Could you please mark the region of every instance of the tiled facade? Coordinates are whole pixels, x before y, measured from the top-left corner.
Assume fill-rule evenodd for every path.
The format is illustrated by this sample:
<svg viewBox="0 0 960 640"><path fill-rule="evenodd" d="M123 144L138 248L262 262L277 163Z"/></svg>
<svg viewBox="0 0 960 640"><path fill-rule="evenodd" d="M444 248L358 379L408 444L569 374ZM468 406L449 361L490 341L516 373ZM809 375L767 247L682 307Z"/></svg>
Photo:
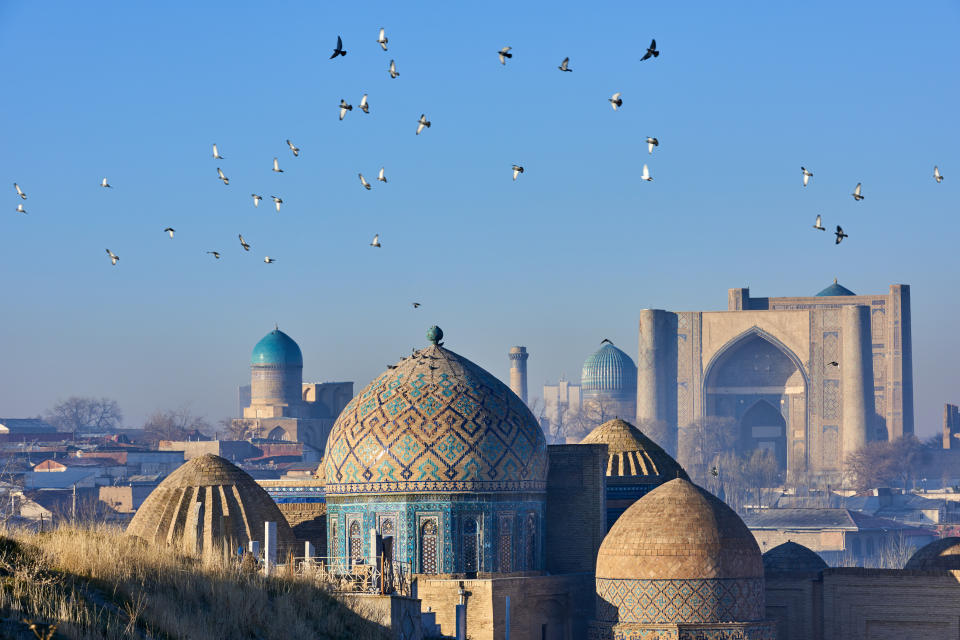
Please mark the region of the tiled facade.
<svg viewBox="0 0 960 640"><path fill-rule="evenodd" d="M762 619L764 614L764 582L762 578L697 580L693 579L658 580L617 580L597 578L596 585L598 600L597 619L615 623L661 624L676 623L700 623L735 620L749 621Z"/></svg>

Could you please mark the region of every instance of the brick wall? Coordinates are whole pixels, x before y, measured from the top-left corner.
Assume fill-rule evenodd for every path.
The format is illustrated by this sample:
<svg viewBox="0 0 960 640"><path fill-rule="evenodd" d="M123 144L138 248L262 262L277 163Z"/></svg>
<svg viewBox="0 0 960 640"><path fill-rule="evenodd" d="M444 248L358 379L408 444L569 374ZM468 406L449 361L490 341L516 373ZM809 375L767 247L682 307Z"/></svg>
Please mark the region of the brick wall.
<svg viewBox="0 0 960 640"><path fill-rule="evenodd" d="M545 564L550 573L571 573L594 572L598 550L606 532L605 476L607 457L607 445L548 445L549 467L547 486Z"/></svg>
<svg viewBox="0 0 960 640"><path fill-rule="evenodd" d="M315 552L318 556L326 556L326 503L279 503L278 507L292 529L298 542L309 541L314 544ZM302 546L297 555L302 555Z"/></svg>

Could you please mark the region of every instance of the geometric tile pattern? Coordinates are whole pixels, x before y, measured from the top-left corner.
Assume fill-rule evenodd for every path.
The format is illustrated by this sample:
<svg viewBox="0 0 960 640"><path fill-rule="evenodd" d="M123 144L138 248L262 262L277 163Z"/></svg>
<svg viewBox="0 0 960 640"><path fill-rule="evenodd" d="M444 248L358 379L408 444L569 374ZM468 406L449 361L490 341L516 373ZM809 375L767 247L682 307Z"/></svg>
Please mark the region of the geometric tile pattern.
<svg viewBox="0 0 960 640"><path fill-rule="evenodd" d="M683 623L744 622L760 620L764 617L764 583L763 578L646 580L596 578L596 589L598 596L597 619L613 623L659 624Z"/></svg>
<svg viewBox="0 0 960 640"><path fill-rule="evenodd" d="M409 356L370 383L344 409L328 437L324 459L327 495L458 492L515 492L544 491L547 467L546 443L540 426L523 402L504 384L468 359L434 344Z"/></svg>
<svg viewBox="0 0 960 640"><path fill-rule="evenodd" d="M776 624L771 621L762 621L758 622L734 623L715 623L704 625L692 624L645 625L629 624L620 624L611 626L603 623L592 623L588 635L589 640L776 640Z"/></svg>

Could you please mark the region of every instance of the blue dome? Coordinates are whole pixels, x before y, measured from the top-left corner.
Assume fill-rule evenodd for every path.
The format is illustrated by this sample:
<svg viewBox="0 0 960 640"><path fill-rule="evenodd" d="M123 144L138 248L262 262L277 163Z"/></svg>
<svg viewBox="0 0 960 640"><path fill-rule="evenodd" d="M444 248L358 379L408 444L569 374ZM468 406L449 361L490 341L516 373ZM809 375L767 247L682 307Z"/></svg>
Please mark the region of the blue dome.
<svg viewBox="0 0 960 640"><path fill-rule="evenodd" d="M836 278L833 283L815 295L819 297L826 296L852 296L856 295L855 293L843 286L838 284Z"/></svg>
<svg viewBox="0 0 960 640"><path fill-rule="evenodd" d="M255 346L252 351L251 360L251 365L270 365L303 366L303 360L301 350L295 341L279 329L275 329L262 338Z"/></svg>
<svg viewBox="0 0 960 640"><path fill-rule="evenodd" d="M582 370L581 383L583 392L600 391L612 391L616 392L631 391L636 389L637 369L631 358L624 352L616 347L612 343L606 342L601 348L586 359Z"/></svg>

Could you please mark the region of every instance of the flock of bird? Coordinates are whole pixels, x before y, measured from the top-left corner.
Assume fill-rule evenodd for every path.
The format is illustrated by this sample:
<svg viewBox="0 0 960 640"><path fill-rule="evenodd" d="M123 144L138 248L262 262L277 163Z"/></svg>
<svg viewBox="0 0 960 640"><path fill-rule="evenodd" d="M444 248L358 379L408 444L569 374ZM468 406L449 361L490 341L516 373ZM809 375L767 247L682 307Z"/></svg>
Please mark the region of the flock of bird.
<svg viewBox="0 0 960 640"><path fill-rule="evenodd" d="M660 53L654 38L640 60L644 61L659 57ZM28 214L23 203L28 197L17 182L14 187L21 201L17 204L16 213ZM500 64L506 65L508 60L513 58L512 46L504 46L497 53ZM432 125L424 113L418 118L415 135L419 135ZM622 92L617 91L608 100L615 112L623 106ZM348 55L339 35L336 46L329 60ZM339 106L339 120L343 121L347 113L353 111L353 106L341 98ZM365 114L370 114L370 103L366 92L356 107ZM835 244L839 245L848 235L838 223L834 232ZM376 42L384 51L388 51L385 29L381 27ZM801 166L803 188L808 186L814 174L805 167ZM862 193L862 184L858 182L851 195L858 203L866 198ZM657 137L648 136L646 140L649 156L659 144ZM514 163L511 168L514 182L525 171L524 166ZM653 181L648 165L644 163L639 178L647 182ZM399 77L395 61L391 58L387 72L392 79ZM557 68L562 72L572 72L569 57L565 57ZM219 165L216 169L218 179L226 186L231 182ZM286 143L294 158L299 157L300 149L288 138ZM121 258L108 248L106 252L112 265L117 265ZM225 160L215 142L212 146L212 155L215 160ZM278 214L283 203L282 197L270 195ZM272 172L283 173L278 157L273 157ZM249 252L252 246L238 233L240 245L245 252ZM818 214L813 229L827 231L822 222L822 215ZM361 173L357 173L361 184L368 191L373 187ZM369 245L374 248L381 248L380 235L376 233ZM938 166L934 166L934 179L939 184L944 180ZM387 184L384 167L380 167L376 180ZM258 207L264 196L252 192L253 206ZM173 240L175 233L175 228L167 227L162 230ZM222 257L219 251L212 250L205 252L218 260ZM112 188L105 176L99 185L103 188ZM267 265L276 262L275 258L266 255L263 260ZM420 303L413 303L414 308L420 307Z"/></svg>

